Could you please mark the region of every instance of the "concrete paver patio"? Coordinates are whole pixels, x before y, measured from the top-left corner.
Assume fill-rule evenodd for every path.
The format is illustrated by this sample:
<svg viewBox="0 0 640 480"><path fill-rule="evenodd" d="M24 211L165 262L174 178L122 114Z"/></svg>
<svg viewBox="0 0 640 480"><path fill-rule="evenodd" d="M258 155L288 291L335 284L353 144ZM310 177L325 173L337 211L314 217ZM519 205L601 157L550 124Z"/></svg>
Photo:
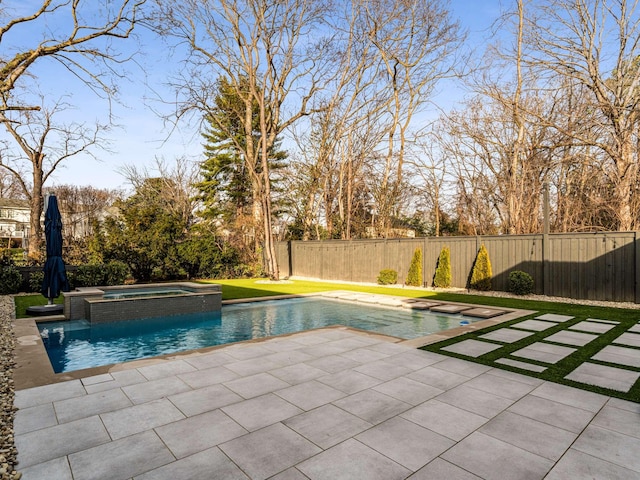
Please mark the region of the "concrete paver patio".
<svg viewBox="0 0 640 480"><path fill-rule="evenodd" d="M16 391L15 438L20 469L25 480L208 479L414 479L560 479L575 478L640 479L640 404L633 403L402 345L389 338L342 328L329 328L178 356L174 359L157 359L151 364L75 380Z"/></svg>

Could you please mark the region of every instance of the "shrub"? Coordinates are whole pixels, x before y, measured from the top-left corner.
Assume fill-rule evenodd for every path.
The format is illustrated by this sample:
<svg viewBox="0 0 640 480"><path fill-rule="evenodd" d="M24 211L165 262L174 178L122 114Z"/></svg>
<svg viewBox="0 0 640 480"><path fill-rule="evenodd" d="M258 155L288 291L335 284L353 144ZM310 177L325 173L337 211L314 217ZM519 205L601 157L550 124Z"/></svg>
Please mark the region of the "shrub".
<svg viewBox="0 0 640 480"><path fill-rule="evenodd" d="M104 265L105 269L104 278L104 285L110 286L115 285L120 285L124 284L130 273L128 267L124 262L113 260L108 262Z"/></svg>
<svg viewBox="0 0 640 480"><path fill-rule="evenodd" d="M0 268L0 294L10 294L19 293L22 282L22 276L19 271L15 266L11 265L2 265Z"/></svg>
<svg viewBox="0 0 640 480"><path fill-rule="evenodd" d="M396 271L391 269L382 269L377 278L377 283L381 285L389 285L396 284L397 282L398 275Z"/></svg>
<svg viewBox="0 0 640 480"><path fill-rule="evenodd" d="M422 269L422 252L420 248L417 248L414 253L413 256L408 273L406 281L406 285L413 286L422 286L423 282Z"/></svg>
<svg viewBox="0 0 640 480"><path fill-rule="evenodd" d="M490 260L486 248L483 243L479 250L473 267L470 284L471 288L482 291L486 291L491 290L492 284L491 282L492 278L492 270Z"/></svg>
<svg viewBox="0 0 640 480"><path fill-rule="evenodd" d="M534 288L534 281L532 277L528 273L521 271L512 271L509 275L509 291L515 294L520 295L527 295L532 293Z"/></svg>
<svg viewBox="0 0 640 480"><path fill-rule="evenodd" d="M450 251L448 247L443 247L439 256L436 268L433 284L436 287L443 288L447 288L451 286L451 272L450 255Z"/></svg>
<svg viewBox="0 0 640 480"><path fill-rule="evenodd" d="M40 293L41 288L44 280L44 272L40 271L31 272L28 279L28 283L27 288L29 292L35 292Z"/></svg>
<svg viewBox="0 0 640 480"><path fill-rule="evenodd" d="M129 267L121 261L113 260L105 264L90 264L78 266L75 272L68 272L68 277L71 288L100 286L119 285L123 284L129 275Z"/></svg>

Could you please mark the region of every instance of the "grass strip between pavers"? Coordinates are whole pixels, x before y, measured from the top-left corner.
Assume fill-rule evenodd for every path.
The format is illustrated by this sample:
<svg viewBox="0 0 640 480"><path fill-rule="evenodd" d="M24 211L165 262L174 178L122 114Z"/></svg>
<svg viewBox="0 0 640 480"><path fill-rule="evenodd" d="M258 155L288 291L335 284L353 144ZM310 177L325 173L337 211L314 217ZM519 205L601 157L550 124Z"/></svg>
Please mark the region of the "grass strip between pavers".
<svg viewBox="0 0 640 480"><path fill-rule="evenodd" d="M548 312L538 312L534 314L475 331L443 341L422 347L425 350L541 379L634 402L640 403L640 379L626 392L582 383L564 378L586 361L593 363L640 373L640 368L590 359L639 321L640 310L607 309L608 317L596 316L594 311L582 312L584 305L574 309L567 305L562 311ZM567 330L574 325L588 319L594 320L601 319L621 322L608 331L597 335L593 340L583 346L568 345L549 341L545 342L554 345L559 345L576 349L577 350L553 365L534 360L508 356L513 352L543 340L556 333ZM543 313L560 313L576 317L571 319L512 343L505 343L488 339L478 339L481 335L504 328L511 327L520 322L540 316ZM475 358L441 349L468 339L472 339L503 346L502 347ZM545 371L539 373L495 362L502 358L508 358L547 367ZM588 310L598 310L602 307L592 307ZM633 347L624 345L625 348L635 349Z"/></svg>

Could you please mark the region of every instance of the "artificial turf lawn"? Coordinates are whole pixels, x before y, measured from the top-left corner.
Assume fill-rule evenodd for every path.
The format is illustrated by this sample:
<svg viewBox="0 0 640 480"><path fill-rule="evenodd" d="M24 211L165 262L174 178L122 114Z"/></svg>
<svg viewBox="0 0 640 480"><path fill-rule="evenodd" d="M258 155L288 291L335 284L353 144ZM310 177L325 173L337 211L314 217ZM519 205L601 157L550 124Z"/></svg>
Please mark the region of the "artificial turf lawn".
<svg viewBox="0 0 640 480"><path fill-rule="evenodd" d="M576 317L560 323L553 327L529 336L513 343L504 343L487 339L481 339L481 341L498 345L503 347L474 358L452 352L440 350L444 347L469 339L475 339L489 332L509 327L524 320L536 317L538 313L475 331L440 342L421 347L425 350L490 366L586 390L640 403L640 379L626 392L585 384L563 378L587 360L591 363L609 366L640 373L640 368L605 362L591 359L598 352L639 321L640 312L636 310L624 310L608 309L607 315L594 315L596 307L589 307L589 314L579 313L583 308L578 308L563 312ZM587 319L599 319L620 321L618 325L606 332L598 335L595 339L583 346L567 345L546 340L547 343L571 347L577 350L555 364L548 364L534 360L515 357L513 359L547 367L545 371L539 373L521 369L507 365L494 363L497 359L509 357L510 353L542 340L558 332L563 331L576 324ZM635 348L626 345L625 348Z"/></svg>

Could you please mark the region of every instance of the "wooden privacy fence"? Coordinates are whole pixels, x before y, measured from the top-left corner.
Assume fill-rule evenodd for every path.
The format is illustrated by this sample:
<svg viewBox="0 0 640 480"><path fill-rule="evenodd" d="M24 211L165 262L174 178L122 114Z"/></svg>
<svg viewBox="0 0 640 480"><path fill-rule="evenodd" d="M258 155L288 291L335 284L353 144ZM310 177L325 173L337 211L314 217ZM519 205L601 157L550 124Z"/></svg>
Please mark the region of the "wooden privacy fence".
<svg viewBox="0 0 640 480"><path fill-rule="evenodd" d="M381 269L392 269L398 271L398 283L404 284L413 253L417 247L422 249L424 286L432 286L438 255L444 246L449 247L451 254L452 287L467 288L477 251L483 243L487 249L493 270L492 290L508 291L508 274L514 270L526 271L534 278L536 293L569 298L640 303L640 232L608 232L604 233L587 233L453 237L432 237L408 239L382 239L278 242L277 247L278 261L281 275L354 282L375 282Z"/></svg>

